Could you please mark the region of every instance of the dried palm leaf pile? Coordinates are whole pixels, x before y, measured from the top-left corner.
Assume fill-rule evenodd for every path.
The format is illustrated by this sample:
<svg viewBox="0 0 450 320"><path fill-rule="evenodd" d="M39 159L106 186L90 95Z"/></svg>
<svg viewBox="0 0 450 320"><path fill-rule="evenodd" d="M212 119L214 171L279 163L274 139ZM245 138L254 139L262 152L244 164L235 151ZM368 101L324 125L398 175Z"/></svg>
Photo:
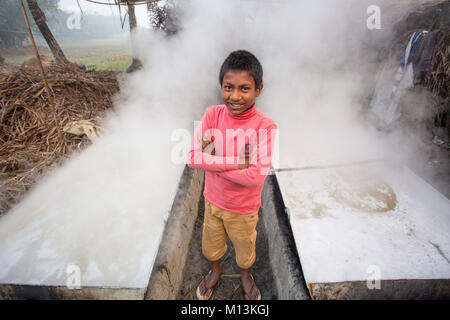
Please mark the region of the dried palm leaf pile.
<svg viewBox="0 0 450 320"><path fill-rule="evenodd" d="M0 215L6 212L30 187L44 170L60 163L75 150L89 143L89 139L85 136L76 135L66 130L72 122L82 120L97 124L106 110L112 107L112 96L119 91L119 84L116 76L113 72L105 71L87 73L73 65L60 66L53 64L45 68L45 72L54 101L53 106L46 92L39 68L21 68L11 73L0 73Z"/></svg>
<svg viewBox="0 0 450 320"><path fill-rule="evenodd" d="M432 74L430 79L428 83L428 88L435 94L440 97L445 98L449 96L450 84L450 28L441 29L441 36L437 46L434 66Z"/></svg>

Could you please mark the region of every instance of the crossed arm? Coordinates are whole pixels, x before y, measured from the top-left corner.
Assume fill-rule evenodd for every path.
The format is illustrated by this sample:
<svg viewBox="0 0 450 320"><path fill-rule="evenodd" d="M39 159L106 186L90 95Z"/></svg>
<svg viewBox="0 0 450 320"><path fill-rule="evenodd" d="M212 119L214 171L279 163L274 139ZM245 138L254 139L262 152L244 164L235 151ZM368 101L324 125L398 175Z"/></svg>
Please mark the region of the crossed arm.
<svg viewBox="0 0 450 320"><path fill-rule="evenodd" d="M266 134L259 138L258 145L252 151L248 158L244 158L217 156L215 154L214 142L209 138L202 134L201 129L197 128L194 138L191 144L191 148L188 154L188 166L207 171L213 171L224 178L238 184L249 187L255 188L260 187L263 183L270 170L273 145L272 130L276 129L276 125L272 125L266 130Z"/></svg>
<svg viewBox="0 0 450 320"><path fill-rule="evenodd" d="M252 151L248 158L246 158L246 167L241 168L241 170L230 170L224 171L218 174L226 179L241 185L253 188L257 188L264 184L265 177L269 174L272 156L273 144L273 134L277 126L273 125L265 130L265 134L259 136L257 146Z"/></svg>
<svg viewBox="0 0 450 320"><path fill-rule="evenodd" d="M190 167L208 171L223 172L233 170L238 170L248 168L249 164L248 158L240 159L238 157L228 156L216 156L215 151L214 142L209 137L202 135L196 135L191 144L191 148L188 154L188 164Z"/></svg>

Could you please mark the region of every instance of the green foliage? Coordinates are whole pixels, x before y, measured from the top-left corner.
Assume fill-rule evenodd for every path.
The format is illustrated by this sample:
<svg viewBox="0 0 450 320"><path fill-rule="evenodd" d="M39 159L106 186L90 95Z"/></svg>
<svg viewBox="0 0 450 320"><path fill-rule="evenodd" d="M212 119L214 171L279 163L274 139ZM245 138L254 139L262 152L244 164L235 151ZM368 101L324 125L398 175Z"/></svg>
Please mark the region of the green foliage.
<svg viewBox="0 0 450 320"><path fill-rule="evenodd" d="M24 40L28 39L28 35L26 25L21 8L20 2L17 0L0 0L0 47L14 47L21 46ZM36 0L39 6L46 16L47 18L58 15L61 12L58 8L58 4L59 0ZM34 31L38 30L31 15L28 9L26 0L24 0L24 3L31 26Z"/></svg>
<svg viewBox="0 0 450 320"><path fill-rule="evenodd" d="M67 57L71 62L83 64L88 67L94 65L96 70L105 70L124 71L132 63L131 50L128 37L116 39L99 39L74 41L65 43L60 43Z"/></svg>
<svg viewBox="0 0 450 320"><path fill-rule="evenodd" d="M21 9L19 1L15 0L2 0L0 3L0 47L8 47L17 46L21 44L28 36L25 23Z"/></svg>
<svg viewBox="0 0 450 320"><path fill-rule="evenodd" d="M175 34L178 28L177 24L178 24L177 8L175 0L166 0L164 1L157 1L156 6L155 4L149 13L150 21L154 28L164 30L168 34Z"/></svg>
<svg viewBox="0 0 450 320"><path fill-rule="evenodd" d="M60 42L61 47L69 61L79 64L83 64L87 67L94 66L97 71L103 70L124 71L129 67L132 61L130 42L128 37L121 37L123 38L107 39L81 40L66 42ZM34 52L32 50L25 50L21 52L17 51L15 55L8 54L4 56L7 63L18 65L31 58L35 57ZM46 48L40 48L40 54L51 56L51 52Z"/></svg>

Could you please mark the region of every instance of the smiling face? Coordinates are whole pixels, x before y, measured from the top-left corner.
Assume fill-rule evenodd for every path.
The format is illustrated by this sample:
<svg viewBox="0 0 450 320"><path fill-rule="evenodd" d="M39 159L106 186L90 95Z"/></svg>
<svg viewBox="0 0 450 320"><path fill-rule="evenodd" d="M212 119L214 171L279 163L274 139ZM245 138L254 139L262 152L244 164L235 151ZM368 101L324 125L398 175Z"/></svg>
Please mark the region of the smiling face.
<svg viewBox="0 0 450 320"><path fill-rule="evenodd" d="M258 97L263 87L263 83L256 89L254 78L246 71L238 70L229 70L224 74L222 82L222 98L223 102L231 113L235 115L241 114L249 109L254 105L256 97Z"/></svg>

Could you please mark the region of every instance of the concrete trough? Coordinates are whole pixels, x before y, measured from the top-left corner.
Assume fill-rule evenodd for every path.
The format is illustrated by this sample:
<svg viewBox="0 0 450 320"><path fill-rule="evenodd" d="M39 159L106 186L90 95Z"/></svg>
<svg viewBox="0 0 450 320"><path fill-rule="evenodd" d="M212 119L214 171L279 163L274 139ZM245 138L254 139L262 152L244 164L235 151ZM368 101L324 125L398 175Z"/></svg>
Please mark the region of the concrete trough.
<svg viewBox="0 0 450 320"><path fill-rule="evenodd" d="M72 274L66 274L66 265L56 257L49 259L44 256L41 261L37 258L29 271L21 269L20 263L14 265L5 272L8 258L5 252L11 248L8 242L15 237L3 235L0 244L3 262L0 280L0 299L145 299L162 300L179 298L184 279L187 256L199 210L203 204L202 197L204 175L202 171L192 169L186 166L180 180L178 190L175 196L170 213L166 221L153 265L148 266L151 271L145 286L121 285L117 286L103 285L108 281L101 278L88 284L82 280L85 274L81 274L81 288L71 288L67 286L67 279ZM294 241L285 215L284 206L274 176L269 176L266 183L263 194L263 203L264 207L260 212L259 228L265 228L268 244L268 253L261 253L266 256L258 258L262 260L269 258L274 275L276 286L271 292L280 299L309 299L309 295L303 280ZM56 273L62 275L56 284L46 280L40 282L39 277L44 279L45 267L50 264L54 267ZM45 238L32 240L27 246L32 246L41 250L45 243ZM9 227L13 221L17 225L16 219L6 219L2 217L0 224L4 229ZM25 254L32 255L28 247L21 247ZM122 257L110 257L109 263L113 263ZM34 277L31 282L29 274L33 273ZM43 230L44 234L52 230ZM17 249L17 245L12 248Z"/></svg>
<svg viewBox="0 0 450 320"><path fill-rule="evenodd" d="M450 201L408 169L380 163L334 169L291 172L268 176L262 194L259 227L264 229L263 236L267 244L267 251L259 254L270 263L274 287L271 291L277 299L288 300L331 299L450 299L450 245L448 234L450 227ZM146 298L174 298L182 285L181 270L176 268L186 262L182 253L187 251L187 238L192 239L192 225L197 218L198 206L202 206L200 184L195 182L196 192L188 197L192 207L186 225L168 221L165 231L166 247L160 247ZM194 173L192 181L196 181L204 175L186 167L184 179ZM184 237L177 237L185 227L189 228ZM152 292L152 283L161 283ZM178 202L186 196L177 195ZM171 261L182 256L184 260ZM162 297L156 292L166 292ZM328 202L330 196L336 201Z"/></svg>
<svg viewBox="0 0 450 320"><path fill-rule="evenodd" d="M389 163L373 163L337 168L277 172L277 178L289 217L305 280L312 299L446 299L450 298L450 201L407 168Z"/></svg>
<svg viewBox="0 0 450 320"><path fill-rule="evenodd" d="M80 275L81 285L76 288L70 278L75 273L67 272L67 258L61 255L52 257L35 255L35 251L41 251L46 245L46 238L34 237L27 241L25 245L17 244L18 240L14 239L14 234L7 234L7 229L16 229L19 234L24 227L30 229L32 234L37 228L33 219L19 216L23 210L19 210L17 217L7 215L0 219L1 229L0 253L3 261L0 261L0 299L174 299L180 282L188 245L195 219L198 209L198 200L201 194L203 183L203 174L199 171L195 171L186 167L182 175L172 207L161 236L154 235L157 254L143 272L139 260L141 255L154 254L155 249L150 244L145 252L140 252L139 256L126 256L134 265L135 274L147 275L143 285L140 276L140 282L135 280L132 274L118 270L113 274L113 278L120 278L125 273L126 278L119 281L111 280L111 274L106 274L102 268L97 272L100 276L89 282L84 278L91 278L88 270L82 270ZM114 256L102 257L102 262L106 260L108 264L114 265L125 257L118 254ZM99 265L97 257L105 255L100 251L88 257ZM34 263L25 270L20 262L32 259ZM87 260L83 252L78 256L69 258L74 261ZM132 237L134 233L140 234L139 230L129 230L124 236ZM39 230L39 235L53 231L51 230ZM149 228L148 232L158 233L159 228L153 230ZM50 278L46 266L50 267L52 276ZM57 242L64 239L53 239ZM149 225L143 224L144 229ZM48 223L43 226L52 226ZM59 226L64 229L64 224ZM131 241L140 241L135 239Z"/></svg>
<svg viewBox="0 0 450 320"><path fill-rule="evenodd" d="M449 201L418 177L405 168L388 171L384 168L375 168L368 170L364 167L365 174L384 172L383 179L367 180L366 187L375 184L379 203L373 199L363 204L352 201L352 196L359 194L351 186L357 182L341 180L348 171L316 170L301 172L278 173L267 178L262 195L263 206L260 210L259 228L263 228L267 246L259 259L268 261L273 278L271 295L262 295L267 299L273 298L286 300L321 299L405 299L450 298L449 240L447 235L450 228L449 215ZM28 274L45 274L44 267L50 264L60 266L59 275L67 271L57 258L50 260L45 256L31 267L33 272L18 268L23 274L22 281L12 269L0 275L0 299L152 299L156 300L179 299L186 280L187 258L200 210L204 179L204 172L185 167L169 214L158 242L155 257L148 266L147 279L144 285L103 285L101 277L94 285L82 281L79 289L69 288L64 281L54 284L36 279L34 283L29 283ZM382 288L370 289L368 285L369 276L378 275ZM0 242L0 254L3 249L2 260L7 257L4 253L8 246L8 238L3 237ZM42 251L43 241L33 244ZM3 228L8 221L1 217L0 224ZM110 257L112 263L122 257ZM353 172L362 170L351 168Z"/></svg>
<svg viewBox="0 0 450 320"><path fill-rule="evenodd" d="M193 239L194 224L199 217L197 215L203 203L202 193L204 176L203 172L186 167L181 180L179 191L175 199L171 214L168 219L145 297L147 299L180 299L180 290L187 285L183 282L189 280L182 277L187 264L188 245L192 245ZM310 298L303 276L294 241L275 176L269 176L266 180L262 196L263 206L259 213L260 217L258 228L263 229L259 234L266 238L268 250L256 259L269 261L274 280L275 287L269 290L279 299L299 299L306 300Z"/></svg>

